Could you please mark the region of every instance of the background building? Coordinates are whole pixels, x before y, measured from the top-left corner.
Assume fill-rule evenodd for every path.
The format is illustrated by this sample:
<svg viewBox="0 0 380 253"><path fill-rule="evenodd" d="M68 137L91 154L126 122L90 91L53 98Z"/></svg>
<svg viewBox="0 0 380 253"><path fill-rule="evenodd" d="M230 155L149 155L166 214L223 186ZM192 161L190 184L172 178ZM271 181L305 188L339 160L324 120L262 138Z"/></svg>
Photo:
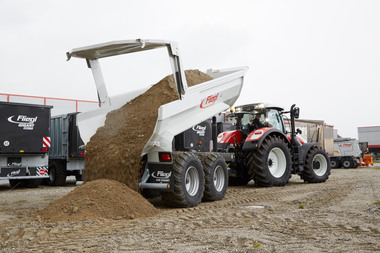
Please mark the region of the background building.
<svg viewBox="0 0 380 253"><path fill-rule="evenodd" d="M364 142L368 142L368 148L370 153L376 154L376 157L379 158L380 152L380 126L369 126L367 127L358 127L358 138L360 143Z"/></svg>

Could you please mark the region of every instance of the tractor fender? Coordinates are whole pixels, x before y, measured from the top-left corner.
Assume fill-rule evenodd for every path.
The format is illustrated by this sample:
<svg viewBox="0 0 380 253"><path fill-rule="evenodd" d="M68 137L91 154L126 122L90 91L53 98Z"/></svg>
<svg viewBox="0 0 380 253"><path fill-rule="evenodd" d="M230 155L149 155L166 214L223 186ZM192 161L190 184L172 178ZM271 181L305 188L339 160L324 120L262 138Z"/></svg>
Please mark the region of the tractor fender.
<svg viewBox="0 0 380 253"><path fill-rule="evenodd" d="M289 142L285 134L278 129L276 128L270 127L267 127L263 128L257 129L250 133L246 139L243 146L243 150L251 150L255 149L260 148L263 142L269 135L278 136L283 139L288 144Z"/></svg>
<svg viewBox="0 0 380 253"><path fill-rule="evenodd" d="M305 161L306 157L306 156L308 152L309 152L311 148L315 147L320 143L304 143L303 145L302 143L303 157Z"/></svg>

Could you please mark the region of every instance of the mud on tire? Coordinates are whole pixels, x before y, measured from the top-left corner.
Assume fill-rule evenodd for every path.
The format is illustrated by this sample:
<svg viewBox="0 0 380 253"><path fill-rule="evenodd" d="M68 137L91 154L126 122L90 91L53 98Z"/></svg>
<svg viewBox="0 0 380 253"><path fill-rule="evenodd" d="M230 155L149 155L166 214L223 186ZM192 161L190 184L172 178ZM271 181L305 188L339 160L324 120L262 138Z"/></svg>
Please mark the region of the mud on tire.
<svg viewBox="0 0 380 253"><path fill-rule="evenodd" d="M227 190L228 182L228 176L227 165L223 157L217 154L210 153L208 154L203 154L198 157L202 162L205 179L205 186L204 195L202 201L214 201L223 199L224 196Z"/></svg>
<svg viewBox="0 0 380 253"><path fill-rule="evenodd" d="M200 161L194 154L187 152L181 152L173 154L173 163L174 191L172 192L162 192L161 195L162 201L167 205L173 207L190 207L195 206L201 202L203 195L205 184L204 175L202 165Z"/></svg>
<svg viewBox="0 0 380 253"><path fill-rule="evenodd" d="M277 136L267 136L259 149L251 151L248 156L248 160L249 174L253 174L252 178L258 186L263 186L267 187L272 186L283 186L287 184L291 176L291 163L290 152L288 147L284 140Z"/></svg>
<svg viewBox="0 0 380 253"><path fill-rule="evenodd" d="M316 147L314 147L310 149L306 155L305 162L304 170L302 172L300 176L305 182L314 183L318 183L325 182L328 178L330 174L331 168L329 159L327 154L323 149Z"/></svg>

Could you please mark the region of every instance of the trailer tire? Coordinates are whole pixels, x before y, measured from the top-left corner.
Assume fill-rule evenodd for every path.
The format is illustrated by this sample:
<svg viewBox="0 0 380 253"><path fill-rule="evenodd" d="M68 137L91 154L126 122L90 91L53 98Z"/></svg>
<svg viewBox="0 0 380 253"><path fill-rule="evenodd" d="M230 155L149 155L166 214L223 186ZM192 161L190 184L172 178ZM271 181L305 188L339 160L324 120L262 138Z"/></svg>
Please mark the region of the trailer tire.
<svg viewBox="0 0 380 253"><path fill-rule="evenodd" d="M228 174L227 165L223 157L217 154L211 153L207 154L203 154L199 156L199 158L202 164L204 173L205 181L205 186L204 195L202 201L214 201L223 199L227 190L228 182Z"/></svg>
<svg viewBox="0 0 380 253"><path fill-rule="evenodd" d="M312 183L318 183L325 182L328 178L330 174L331 168L328 156L326 152L322 149L317 147L313 147L306 154L304 170L301 173L301 177L305 182Z"/></svg>
<svg viewBox="0 0 380 253"><path fill-rule="evenodd" d="M353 165L353 160L349 158L348 159L344 159L342 162L342 167L346 169L355 167Z"/></svg>
<svg viewBox="0 0 380 253"><path fill-rule="evenodd" d="M23 188L24 186L24 184L25 180L15 179L9 179L9 183L12 189L13 188Z"/></svg>
<svg viewBox="0 0 380 253"><path fill-rule="evenodd" d="M63 161L51 161L49 164L49 170L48 168L49 176L49 185L54 186L61 186L65 185L66 181L66 163Z"/></svg>
<svg viewBox="0 0 380 253"><path fill-rule="evenodd" d="M269 134L258 149L251 151L248 156L248 160L249 174L251 174L254 181L256 185L261 186L267 187L272 186L283 186L287 184L291 176L291 161L289 148L283 139L277 136L270 136Z"/></svg>
<svg viewBox="0 0 380 253"><path fill-rule="evenodd" d="M173 172L172 176L174 179L174 184L172 187L175 189L171 192L162 192L161 195L162 201L167 205L173 207L190 207L195 206L201 202L203 195L205 185L204 174L201 162L195 155L189 152L181 152L179 153L173 154Z"/></svg>
<svg viewBox="0 0 380 253"><path fill-rule="evenodd" d="M43 180L44 179L26 179L24 183L24 187L29 188L38 188L41 184Z"/></svg>
<svg viewBox="0 0 380 253"><path fill-rule="evenodd" d="M330 165L332 169L339 168L340 167L340 163L339 160L335 159L332 159L331 157L330 161Z"/></svg>

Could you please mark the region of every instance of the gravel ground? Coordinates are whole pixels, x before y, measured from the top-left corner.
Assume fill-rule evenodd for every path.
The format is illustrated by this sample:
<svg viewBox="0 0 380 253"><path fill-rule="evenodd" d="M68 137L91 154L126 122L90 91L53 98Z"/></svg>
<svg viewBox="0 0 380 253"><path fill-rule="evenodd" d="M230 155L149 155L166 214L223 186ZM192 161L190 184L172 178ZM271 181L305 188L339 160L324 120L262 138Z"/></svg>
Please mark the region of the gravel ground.
<svg viewBox="0 0 380 253"><path fill-rule="evenodd" d="M259 188L251 184L243 187L230 187L224 199L216 202L202 203L196 207L184 209L171 209L164 207L158 198L149 200L160 211L158 215L149 218L100 220L75 222L45 223L38 221L35 214L53 201L67 194L75 188L75 181L71 181L66 187L49 187L45 186L35 189L21 189L11 190L7 183L0 182L0 252L7 252L380 252L380 167L343 170L335 168L327 182L320 184L307 184L294 175L286 187Z"/></svg>

